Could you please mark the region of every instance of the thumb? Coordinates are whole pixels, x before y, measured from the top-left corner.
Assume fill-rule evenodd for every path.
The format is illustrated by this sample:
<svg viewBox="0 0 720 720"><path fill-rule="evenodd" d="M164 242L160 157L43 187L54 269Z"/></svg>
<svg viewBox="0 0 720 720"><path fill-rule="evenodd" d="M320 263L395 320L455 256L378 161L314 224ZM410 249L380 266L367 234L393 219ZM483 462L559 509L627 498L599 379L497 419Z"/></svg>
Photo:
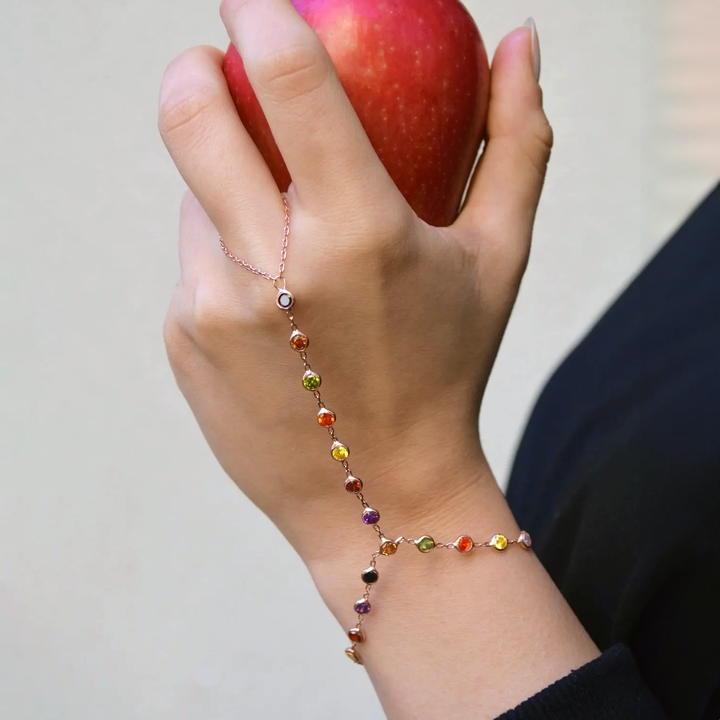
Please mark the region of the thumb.
<svg viewBox="0 0 720 720"><path fill-rule="evenodd" d="M465 204L456 222L456 226L483 230L490 233L509 250L508 243L526 254L553 141L553 135L542 106L542 92L538 82L540 70L540 51L534 21L529 20L526 25L513 31L502 40L493 59L490 84L490 97L485 149L472 180Z"/></svg>

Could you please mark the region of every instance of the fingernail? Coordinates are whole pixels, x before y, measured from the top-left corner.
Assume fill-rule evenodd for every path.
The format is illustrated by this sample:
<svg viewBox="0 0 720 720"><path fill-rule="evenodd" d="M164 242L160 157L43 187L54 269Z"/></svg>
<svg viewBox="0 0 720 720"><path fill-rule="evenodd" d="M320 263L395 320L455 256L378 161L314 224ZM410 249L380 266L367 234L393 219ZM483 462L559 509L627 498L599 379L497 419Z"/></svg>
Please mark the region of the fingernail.
<svg viewBox="0 0 720 720"><path fill-rule="evenodd" d="M531 32L531 45L534 70L536 81L539 81L541 70L541 56L539 40L536 24L533 18L531 16L524 24L524 26L530 28Z"/></svg>

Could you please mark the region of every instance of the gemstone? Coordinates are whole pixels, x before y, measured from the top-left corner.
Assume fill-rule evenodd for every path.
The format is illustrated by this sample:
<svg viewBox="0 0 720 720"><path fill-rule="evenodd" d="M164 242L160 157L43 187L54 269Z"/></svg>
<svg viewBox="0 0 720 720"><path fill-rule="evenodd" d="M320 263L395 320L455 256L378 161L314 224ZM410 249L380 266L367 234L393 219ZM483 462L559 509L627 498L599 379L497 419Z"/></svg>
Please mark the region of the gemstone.
<svg viewBox="0 0 720 720"><path fill-rule="evenodd" d="M332 458L340 462L347 460L349 456L349 451L348 447L337 441L335 441L332 446L331 451Z"/></svg>
<svg viewBox="0 0 720 720"><path fill-rule="evenodd" d="M309 344L309 339L306 335L296 329L292 334L290 340L290 344L291 348L297 352L303 352L308 348Z"/></svg>
<svg viewBox="0 0 720 720"><path fill-rule="evenodd" d="M367 600L363 598L355 602L354 607L355 612L362 615L369 613L371 609L371 605Z"/></svg>
<svg viewBox="0 0 720 720"><path fill-rule="evenodd" d="M380 515L378 511L371 508L366 508L363 512L362 517L362 521L367 525L374 525L378 523L380 518Z"/></svg>
<svg viewBox="0 0 720 720"><path fill-rule="evenodd" d="M347 648L345 651L346 656L350 659L355 663L359 665L363 664L361 659L357 651L353 648Z"/></svg>
<svg viewBox="0 0 720 720"><path fill-rule="evenodd" d="M363 484L361 480L355 477L349 476L345 483L345 488L347 492L352 493L357 493L361 492L363 488Z"/></svg>
<svg viewBox="0 0 720 720"><path fill-rule="evenodd" d="M303 386L308 390L313 391L320 387L321 383L321 379L319 375L312 371L308 369L304 374L302 382Z"/></svg>
<svg viewBox="0 0 720 720"><path fill-rule="evenodd" d="M490 545L501 551L506 549L508 545L507 539L504 535L500 534L495 534L490 541Z"/></svg>
<svg viewBox="0 0 720 720"><path fill-rule="evenodd" d="M323 427L330 427L334 424L336 420L336 416L334 412L326 408L322 408L318 413L317 420L318 424Z"/></svg>
<svg viewBox="0 0 720 720"><path fill-rule="evenodd" d="M294 297L289 291L285 290L279 290L277 297L277 304L279 308L284 310L288 310L292 308L294 304Z"/></svg>
<svg viewBox="0 0 720 720"><path fill-rule="evenodd" d="M354 643L362 643L364 640L364 635L359 628L354 628L348 631L348 636L350 640Z"/></svg>
<svg viewBox="0 0 720 720"><path fill-rule="evenodd" d="M456 540L455 545L458 551L462 553L466 553L470 552L473 548L473 541L470 537L466 536L461 536Z"/></svg>
<svg viewBox="0 0 720 720"><path fill-rule="evenodd" d="M428 553L435 548L435 542L433 538L429 536L423 536L418 540L416 544L418 549L423 553Z"/></svg>
<svg viewBox="0 0 720 720"><path fill-rule="evenodd" d="M374 567L370 567L362 572L361 577L362 581L366 584L373 584L378 581L379 577L378 571Z"/></svg>
<svg viewBox="0 0 720 720"><path fill-rule="evenodd" d="M529 533L523 530L519 536L518 542L523 548L528 549L532 547L532 539Z"/></svg>
<svg viewBox="0 0 720 720"><path fill-rule="evenodd" d="M394 555L397 551L398 547L397 543L390 541L384 541L381 546L380 551L383 556L389 556Z"/></svg>

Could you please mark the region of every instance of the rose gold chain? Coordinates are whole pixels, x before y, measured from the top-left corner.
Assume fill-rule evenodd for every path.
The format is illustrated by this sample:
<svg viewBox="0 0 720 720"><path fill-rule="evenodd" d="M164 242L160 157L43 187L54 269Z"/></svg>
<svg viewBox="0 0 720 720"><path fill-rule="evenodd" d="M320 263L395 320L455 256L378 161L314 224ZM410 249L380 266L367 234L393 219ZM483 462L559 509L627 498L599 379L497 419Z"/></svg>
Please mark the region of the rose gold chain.
<svg viewBox="0 0 720 720"><path fill-rule="evenodd" d="M285 270L290 229L290 207L286 197L283 193L281 196L284 207L284 228L282 241L278 274L274 276L267 272L263 271L242 259L229 250L222 237L223 236L219 236L220 245L224 253L230 260L254 274L263 278L271 282L276 285L283 277Z"/></svg>
<svg viewBox="0 0 720 720"><path fill-rule="evenodd" d="M273 283L278 292L277 306L287 314L291 330L290 345L302 360L304 371L303 386L312 393L319 409L318 422L328 433L331 443L331 455L344 470L346 491L354 495L363 508L362 522L374 529L380 542L380 548L372 554L369 567L361 575L365 588L363 595L354 605L357 620L354 628L347 632L352 644L345 652L356 663L363 664L357 645L365 641L364 623L371 608L370 601L371 591L379 576L377 565L378 557L394 555L400 546L404 544L415 546L422 553L429 553L435 548L449 550L454 549L464 555L477 548L493 548L501 552L513 544L529 551L532 544L531 536L523 530L518 539L511 539L499 533L488 542L477 542L465 534L453 542L436 542L431 536L425 535L418 538L408 538L401 536L393 540L386 537L380 526L380 513L371 507L362 492L363 482L353 475L349 462L350 449L339 440L335 427L336 415L325 406L320 389L321 377L312 370L306 350L309 344L309 338L299 330L292 309L296 301L286 286L284 275L290 231L290 208L286 196L282 195L285 212L284 228L278 273L274 276L241 259L229 250L220 236L220 245L225 255L235 263L252 273ZM324 411L331 416L330 422L320 422L320 416Z"/></svg>

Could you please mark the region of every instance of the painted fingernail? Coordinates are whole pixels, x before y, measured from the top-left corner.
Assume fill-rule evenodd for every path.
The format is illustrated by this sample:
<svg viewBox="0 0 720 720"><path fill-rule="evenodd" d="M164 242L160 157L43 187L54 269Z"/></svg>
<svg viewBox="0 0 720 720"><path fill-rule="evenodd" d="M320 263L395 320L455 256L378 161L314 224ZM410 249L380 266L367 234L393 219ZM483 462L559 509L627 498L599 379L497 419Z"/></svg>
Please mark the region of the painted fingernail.
<svg viewBox="0 0 720 720"><path fill-rule="evenodd" d="M539 81L541 70L541 56L539 40L536 24L533 18L529 18L524 24L524 26L530 28L531 32L531 40L532 56L536 81Z"/></svg>

